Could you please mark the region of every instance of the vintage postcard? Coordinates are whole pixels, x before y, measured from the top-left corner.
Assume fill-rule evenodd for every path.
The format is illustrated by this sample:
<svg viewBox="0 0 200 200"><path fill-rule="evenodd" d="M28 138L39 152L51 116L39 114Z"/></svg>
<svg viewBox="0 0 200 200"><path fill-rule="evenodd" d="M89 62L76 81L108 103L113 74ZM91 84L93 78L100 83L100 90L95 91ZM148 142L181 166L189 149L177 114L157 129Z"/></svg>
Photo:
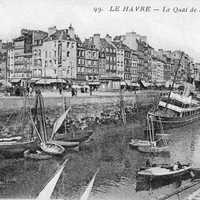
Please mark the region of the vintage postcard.
<svg viewBox="0 0 200 200"><path fill-rule="evenodd" d="M0 160L0 199L28 199L113 200L179 200L200 199L200 40L200 2L195 0L53 0L0 0Z"/></svg>

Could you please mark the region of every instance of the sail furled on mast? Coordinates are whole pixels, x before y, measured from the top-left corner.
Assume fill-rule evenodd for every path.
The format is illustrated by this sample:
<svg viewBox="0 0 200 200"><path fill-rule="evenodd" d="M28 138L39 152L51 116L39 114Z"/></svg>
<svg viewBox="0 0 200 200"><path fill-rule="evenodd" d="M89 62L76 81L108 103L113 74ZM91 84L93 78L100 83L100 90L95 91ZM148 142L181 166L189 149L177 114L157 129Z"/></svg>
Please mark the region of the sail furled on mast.
<svg viewBox="0 0 200 200"><path fill-rule="evenodd" d="M60 117L56 120L54 124L52 133L51 138L52 139L53 139L56 133L61 126L63 122L66 118L67 115L71 108L71 105Z"/></svg>
<svg viewBox="0 0 200 200"><path fill-rule="evenodd" d="M80 200L88 200L93 187L96 176L100 169L97 169L96 173L94 174L85 191L81 197Z"/></svg>
<svg viewBox="0 0 200 200"><path fill-rule="evenodd" d="M47 137L46 124L46 120L44 106L44 101L40 90L37 90L36 93L34 113L33 120L34 126L34 130L35 130L38 135L39 133L39 138L41 142L46 143L47 141Z"/></svg>

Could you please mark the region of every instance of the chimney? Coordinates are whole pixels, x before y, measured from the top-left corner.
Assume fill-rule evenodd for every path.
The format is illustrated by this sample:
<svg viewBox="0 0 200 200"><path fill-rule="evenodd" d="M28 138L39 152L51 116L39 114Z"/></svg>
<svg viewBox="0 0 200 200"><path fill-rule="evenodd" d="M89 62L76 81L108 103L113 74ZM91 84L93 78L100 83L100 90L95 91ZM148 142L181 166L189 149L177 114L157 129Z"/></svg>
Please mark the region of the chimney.
<svg viewBox="0 0 200 200"><path fill-rule="evenodd" d="M111 43L112 42L112 38L108 33L105 38L107 42Z"/></svg>
<svg viewBox="0 0 200 200"><path fill-rule="evenodd" d="M141 41L145 42L146 44L147 42L147 36L140 36Z"/></svg>
<svg viewBox="0 0 200 200"><path fill-rule="evenodd" d="M68 29L68 33L70 37L70 38L74 39L75 37L75 33L74 29L70 23L70 25Z"/></svg>
<svg viewBox="0 0 200 200"><path fill-rule="evenodd" d="M93 36L93 40L94 44L97 49L100 49L101 44L100 43L100 34L94 34Z"/></svg>
<svg viewBox="0 0 200 200"><path fill-rule="evenodd" d="M57 30L56 26L52 26L54 27L49 27L48 30L48 36L49 36L55 33Z"/></svg>
<svg viewBox="0 0 200 200"><path fill-rule="evenodd" d="M0 52L2 50L2 46L3 46L2 40L0 40Z"/></svg>

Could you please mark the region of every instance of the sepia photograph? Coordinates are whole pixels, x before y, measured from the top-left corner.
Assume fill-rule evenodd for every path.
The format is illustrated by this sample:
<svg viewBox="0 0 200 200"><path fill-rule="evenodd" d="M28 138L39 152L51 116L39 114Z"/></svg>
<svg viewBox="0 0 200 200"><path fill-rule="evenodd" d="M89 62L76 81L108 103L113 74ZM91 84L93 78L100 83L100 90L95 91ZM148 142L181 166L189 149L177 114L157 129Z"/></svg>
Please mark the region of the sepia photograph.
<svg viewBox="0 0 200 200"><path fill-rule="evenodd" d="M195 0L10 0L0 0L0 167L0 199L27 199L48 200L52 199L73 200L200 200L200 2Z"/></svg>

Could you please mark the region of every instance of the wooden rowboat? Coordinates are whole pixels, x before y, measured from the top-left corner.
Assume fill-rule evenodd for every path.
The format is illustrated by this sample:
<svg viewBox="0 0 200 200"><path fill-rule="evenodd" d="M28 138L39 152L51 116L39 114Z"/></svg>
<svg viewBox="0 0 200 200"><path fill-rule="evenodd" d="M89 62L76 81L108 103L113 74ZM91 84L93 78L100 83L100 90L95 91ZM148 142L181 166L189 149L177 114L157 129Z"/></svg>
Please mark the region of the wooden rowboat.
<svg viewBox="0 0 200 200"><path fill-rule="evenodd" d="M167 146L160 146L162 147L154 146L139 146L137 147L138 151L145 153L156 153L169 152L169 147Z"/></svg>
<svg viewBox="0 0 200 200"><path fill-rule="evenodd" d="M56 140L52 140L53 143L61 146L65 148L71 148L79 146L80 142L72 142L68 141Z"/></svg>
<svg viewBox="0 0 200 200"><path fill-rule="evenodd" d="M145 140L135 139L131 139L131 142L129 144L130 146L135 147L145 147L156 146L156 142L154 141Z"/></svg>
<svg viewBox="0 0 200 200"><path fill-rule="evenodd" d="M29 149L24 152L24 157L30 159L40 160L44 160L52 158L52 156L43 152L38 150L34 151L34 152Z"/></svg>
<svg viewBox="0 0 200 200"><path fill-rule="evenodd" d="M5 142L14 141L18 141L22 140L22 136L14 136L12 137L2 137L0 138L0 142Z"/></svg>
<svg viewBox="0 0 200 200"><path fill-rule="evenodd" d="M179 176L184 174L188 172L191 168L191 166L186 165L184 166L183 167L183 168L176 170L172 170L173 167L152 167L142 170L137 173L139 175L151 177L153 178L154 177L170 177Z"/></svg>
<svg viewBox="0 0 200 200"><path fill-rule="evenodd" d="M36 140L34 137L33 139L26 141L16 141L12 140L8 141L1 141L0 144L0 152L3 153L12 153L10 154L14 153L12 154L22 153L27 149L31 149L36 147Z"/></svg>
<svg viewBox="0 0 200 200"><path fill-rule="evenodd" d="M54 142L49 142L45 143L41 143L40 145L40 148L46 153L54 155L59 155L63 154L65 150L64 147L61 146L61 145L53 143Z"/></svg>

